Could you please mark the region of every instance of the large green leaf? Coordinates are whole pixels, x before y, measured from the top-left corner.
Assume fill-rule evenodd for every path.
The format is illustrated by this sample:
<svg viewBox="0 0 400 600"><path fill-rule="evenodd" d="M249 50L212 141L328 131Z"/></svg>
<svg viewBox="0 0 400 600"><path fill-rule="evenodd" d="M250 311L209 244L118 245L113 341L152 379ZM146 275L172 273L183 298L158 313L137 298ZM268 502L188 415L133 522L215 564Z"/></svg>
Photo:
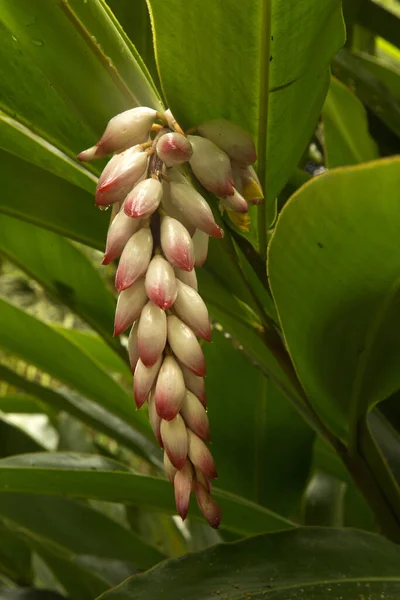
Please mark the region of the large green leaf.
<svg viewBox="0 0 400 600"><path fill-rule="evenodd" d="M37 452L42 452L45 448L31 437L25 433L18 427L0 418L0 457L6 457L15 454Z"/></svg>
<svg viewBox="0 0 400 600"><path fill-rule="evenodd" d="M280 513L286 515L296 510L308 476L312 452L313 434L311 429L298 414L286 398L282 396L257 368L247 360L242 350L235 348L232 341L218 331L213 330L213 343L203 346L208 366L206 388L208 395L208 412L211 426L212 450L218 469L219 476L218 483L220 487L241 495Z"/></svg>
<svg viewBox="0 0 400 600"><path fill-rule="evenodd" d="M176 513L172 488L166 480L132 473L123 465L95 455L85 455L70 453L38 453L19 456L0 460L0 491L39 494L64 495L75 497L96 499L114 502L121 502L158 510L172 514ZM237 533L246 535L263 531L292 528L294 524L273 512L236 495L214 488L213 494L217 502L221 505L223 513L222 527ZM192 506L190 514L198 519L200 512Z"/></svg>
<svg viewBox="0 0 400 600"><path fill-rule="evenodd" d="M332 77L330 88L323 107L322 114L324 129L324 140L326 165L330 168L361 163L377 158L378 154L375 142L369 134L366 112L362 104L352 92L336 78Z"/></svg>
<svg viewBox="0 0 400 600"><path fill-rule="evenodd" d="M14 581L22 585L30 583L32 579L31 558L31 553L29 547L18 536L11 528L0 521L0 572L4 573Z"/></svg>
<svg viewBox="0 0 400 600"><path fill-rule="evenodd" d="M259 536L233 544L220 545L200 553L168 561L145 575L132 578L101 596L101 600L158 600L161 596L166 599L214 600L216 596L225 599L231 598L285 600L324 600L336 598L343 600L367 599L378 600L382 597L391 600L398 598L400 591L400 580L398 566L400 558L400 548L379 536L348 530L336 530L320 528L300 528L294 531Z"/></svg>
<svg viewBox="0 0 400 600"><path fill-rule="evenodd" d="M399 369L400 351L397 330L400 325L398 312L400 259L397 251L400 214L398 191L400 184L400 159L396 158L329 172L315 179L297 192L283 209L270 245L269 258L269 276L287 344L298 375L314 408L331 431L345 439L350 429L354 432L359 419L371 406L387 397L400 387Z"/></svg>
<svg viewBox="0 0 400 600"><path fill-rule="evenodd" d="M149 426L147 420L143 414L136 411L131 396L94 360L77 346L51 327L4 301L0 299L0 346L9 352L18 355L61 381L71 386L87 397L96 401L104 408L127 420L145 434L149 432Z"/></svg>
<svg viewBox="0 0 400 600"><path fill-rule="evenodd" d="M0 214L0 252L37 281L54 297L59 299L102 335L110 345L117 349L120 348L118 341L112 338L115 304L113 296L88 258L75 246L61 236L23 221Z"/></svg>
<svg viewBox="0 0 400 600"><path fill-rule="evenodd" d="M261 178L266 187L267 199L272 203L294 169L315 126L328 84L328 64L332 56L345 40L339 0L329 0L317 3L312 0L294 3L289 8L284 0L259 0L249 3L232 0L219 4L211 0L175 1L173 11L164 0L149 0L155 32L156 54L161 80L168 104L183 127L190 127L210 118L225 117L241 124L252 133L258 144L258 167ZM263 252L265 230L262 222L259 241L254 226L251 233L252 242L260 245ZM182 39L190 39L190 44L180 45Z"/></svg>

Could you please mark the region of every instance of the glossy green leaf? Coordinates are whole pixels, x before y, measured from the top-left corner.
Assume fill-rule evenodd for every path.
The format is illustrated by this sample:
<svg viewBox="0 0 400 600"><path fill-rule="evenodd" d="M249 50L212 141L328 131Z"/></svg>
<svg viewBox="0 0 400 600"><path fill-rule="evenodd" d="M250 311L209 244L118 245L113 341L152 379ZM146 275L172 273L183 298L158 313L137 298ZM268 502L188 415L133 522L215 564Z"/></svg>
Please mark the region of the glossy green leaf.
<svg viewBox="0 0 400 600"><path fill-rule="evenodd" d="M104 408L125 419L143 432L149 432L149 426L144 414L136 412L131 396L104 371L97 362L62 335L48 325L0 299L0 345L6 350L21 357L97 402Z"/></svg>
<svg viewBox="0 0 400 600"><path fill-rule="evenodd" d="M396 332L400 325L398 306L400 261L396 252L400 222L398 191L400 183L400 159L388 159L356 167L339 169L316 178L297 192L283 209L270 245L269 258L269 276L287 344L298 375L314 408L329 429L342 438L347 438L349 431L356 427L358 420L371 406L387 397L400 387L398 364L400 348Z"/></svg>
<svg viewBox="0 0 400 600"><path fill-rule="evenodd" d="M71 453L41 453L8 458L0 461L0 491L16 492L37 494L66 495L73 497L88 498L116 502L130 503L137 506L143 506L171 514L175 514L175 508L172 488L166 480L131 473L124 465L93 455L83 455ZM217 502L221 505L223 513L222 528L246 535L263 531L292 528L294 524L275 513L245 499L215 487L213 494ZM189 513L194 517L199 517L200 513L193 503Z"/></svg>
<svg viewBox="0 0 400 600"><path fill-rule="evenodd" d="M54 297L60 300L104 337L110 345L117 349L120 348L118 341L112 338L115 304L115 299L98 272L88 258L76 247L63 237L44 229L5 215L0 215L0 252L30 276L35 279ZM126 353L121 349L122 354Z"/></svg>
<svg viewBox="0 0 400 600"><path fill-rule="evenodd" d="M260 0L252 3L239 3L235 0L219 4L210 0L176 1L173 10L162 0L149 0L155 32L156 56L166 100L173 113L183 127L191 127L209 118L224 117L238 122L251 132L258 144L258 170L266 188L267 199L272 203L294 169L316 124L328 83L328 64L333 54L344 42L344 34L339 1L331 0L321 3L310 1L292 4L289 11L283 0L273 2ZM263 208L258 208L262 225L258 239L255 212L250 237L253 244L264 246ZM179 45L181 39L189 39L191 44Z"/></svg>
<svg viewBox="0 0 400 600"><path fill-rule="evenodd" d="M379 79L386 87L393 97L400 101L400 64L396 69L396 64L389 64L385 61L365 53L358 53L357 57L365 67Z"/></svg>
<svg viewBox="0 0 400 600"><path fill-rule="evenodd" d="M73 554L81 554L131 562L141 569L147 569L166 557L150 545L142 538L125 528L115 521L84 503L76 500L60 497L24 494L2 493L0 497L0 515L7 520L32 535L40 539L63 547Z"/></svg>
<svg viewBox="0 0 400 600"><path fill-rule="evenodd" d="M36 398L27 394L19 393L9 394L0 397L0 411L5 413L28 414L38 414L44 411L44 405ZM4 381L2 374L0 369L0 378Z"/></svg>
<svg viewBox="0 0 400 600"><path fill-rule="evenodd" d="M10 527L6 525L0 520L0 572L4 573L14 581L21 585L28 585L32 580L31 557L31 553L29 548Z"/></svg>
<svg viewBox="0 0 400 600"><path fill-rule="evenodd" d="M292 514L296 510L307 479L312 455L313 432L291 405L273 386L258 369L247 360L243 351L234 347L235 343L225 338L224 334L213 330L213 343L203 346L208 366L206 385L208 397L208 411L211 428L212 450L219 474L218 484L222 488L244 496L284 515Z"/></svg>
<svg viewBox="0 0 400 600"><path fill-rule="evenodd" d="M36 452L40 452L44 450L44 447L24 432L18 427L0 418L0 456L5 457L10 456L15 454Z"/></svg>
<svg viewBox="0 0 400 600"><path fill-rule="evenodd" d="M378 158L378 153L375 143L368 131L368 125L366 112L362 104L352 92L344 85L333 77L331 83L322 112L323 123L326 166L330 168L361 163Z"/></svg>
<svg viewBox="0 0 400 600"><path fill-rule="evenodd" d="M259 536L233 544L219 545L203 552L166 562L145 575L132 578L101 596L101 600L140 600L158 600L161 594L166 600L189 597L193 600L213 600L217 597L225 598L289 600L295 599L326 600L331 597L352 600L364 598L394 600L400 594L400 579L398 569L400 554L399 547L379 536L350 530L336 530L320 528L300 528L294 531Z"/></svg>

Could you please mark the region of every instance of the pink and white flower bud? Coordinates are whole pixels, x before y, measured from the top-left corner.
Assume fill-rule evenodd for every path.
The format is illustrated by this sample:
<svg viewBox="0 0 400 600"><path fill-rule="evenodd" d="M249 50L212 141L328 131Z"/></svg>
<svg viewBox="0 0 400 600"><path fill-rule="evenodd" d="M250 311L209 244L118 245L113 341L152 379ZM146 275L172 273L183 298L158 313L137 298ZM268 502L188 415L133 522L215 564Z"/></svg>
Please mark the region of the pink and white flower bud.
<svg viewBox="0 0 400 600"><path fill-rule="evenodd" d="M150 261L153 248L153 238L149 228L143 228L133 234L127 243L122 253L116 274L115 282L115 286L118 291L122 291L128 288L140 277L146 273Z"/></svg>
<svg viewBox="0 0 400 600"><path fill-rule="evenodd" d="M208 341L211 341L211 327L209 319L207 307L201 297L196 290L178 280L177 283L178 294L174 304L174 309L181 320L188 325L193 332L198 336Z"/></svg>
<svg viewBox="0 0 400 600"><path fill-rule="evenodd" d="M166 356L162 364L157 380L155 391L155 402L158 415L163 419L170 421L177 415L181 408L185 395L185 385L181 369L173 356Z"/></svg>
<svg viewBox="0 0 400 600"><path fill-rule="evenodd" d="M177 208L181 211L185 218L193 224L197 228L205 232L214 237L223 238L223 231L216 223L212 212L206 200L191 186L185 183L171 181L169 184L171 200Z"/></svg>
<svg viewBox="0 0 400 600"><path fill-rule="evenodd" d="M188 428L203 440L209 441L209 420L205 408L197 397L190 391L187 389L185 395L180 413L184 419Z"/></svg>
<svg viewBox="0 0 400 600"><path fill-rule="evenodd" d="M126 244L133 234L139 230L141 226L141 221L138 219L132 219L126 216L122 207L116 215L109 226L107 237L106 248L102 264L106 265L116 258L120 256Z"/></svg>
<svg viewBox="0 0 400 600"><path fill-rule="evenodd" d="M160 137L156 145L156 151L159 158L169 167L189 161L193 153L192 147L187 137L179 133L174 132L168 133Z"/></svg>
<svg viewBox="0 0 400 600"><path fill-rule="evenodd" d="M134 398L137 408L140 409L146 401L157 377L162 363L162 356L150 367L146 367L139 357L134 374Z"/></svg>
<svg viewBox="0 0 400 600"><path fill-rule="evenodd" d="M165 310L169 309L173 304L177 295L177 287L176 280L173 268L170 263L161 256L157 255L152 258L146 274L145 283L147 294L151 301L159 307Z"/></svg>
<svg viewBox="0 0 400 600"><path fill-rule="evenodd" d="M197 291L198 289L198 284L195 269L193 269L190 271L186 271L176 268L174 270L176 278L192 288Z"/></svg>
<svg viewBox="0 0 400 600"><path fill-rule="evenodd" d="M178 359L195 374L201 377L205 375L206 369L205 358L199 343L193 331L184 323L174 315L167 316L167 333L168 341L173 352Z"/></svg>
<svg viewBox="0 0 400 600"><path fill-rule="evenodd" d="M195 267L202 267L207 258L209 241L209 235L198 229L192 238L194 247L195 255Z"/></svg>
<svg viewBox="0 0 400 600"><path fill-rule="evenodd" d="M195 468L195 477L198 483L199 483L209 492L207 493L211 493L212 489L212 486L209 478L208 478L197 468Z"/></svg>
<svg viewBox="0 0 400 600"><path fill-rule="evenodd" d="M134 373L137 363L139 359L138 336L138 322L135 322L131 328L128 340L128 352L130 365L132 373Z"/></svg>
<svg viewBox="0 0 400 600"><path fill-rule="evenodd" d="M221 197L220 199L224 207L228 210L234 211L235 212L244 213L248 212L248 205L246 201L236 188L234 188L234 192L232 195L225 197Z"/></svg>
<svg viewBox="0 0 400 600"><path fill-rule="evenodd" d="M186 426L181 416L178 413L175 418L169 421L161 420L160 432L164 448L173 466L179 470L183 468L187 457L188 447L188 435Z"/></svg>
<svg viewBox="0 0 400 600"><path fill-rule="evenodd" d="M195 232L196 228L183 214L175 205L172 201L170 194L170 189L168 181L164 181L163 186L162 207L167 215L175 219L184 225L184 226L192 237ZM175 169L170 169L168 172L168 177L171 172L175 171Z"/></svg>
<svg viewBox="0 0 400 600"><path fill-rule="evenodd" d="M167 259L172 265L184 270L189 271L193 269L194 263L194 250L192 240L188 231L179 221L168 216L164 216L161 221L161 247Z"/></svg>
<svg viewBox="0 0 400 600"><path fill-rule="evenodd" d="M193 465L202 471L205 475L211 479L217 478L217 474L213 458L208 448L202 440L194 433L189 429L187 430L188 446L188 455Z"/></svg>
<svg viewBox="0 0 400 600"><path fill-rule="evenodd" d="M153 178L148 178L138 183L128 195L124 204L124 210L126 215L134 219L150 215L155 212L159 205L162 197L163 189L161 182L157 179Z"/></svg>
<svg viewBox="0 0 400 600"><path fill-rule="evenodd" d="M230 156L234 160L240 164L245 166L253 164L257 158L255 146L250 134L239 125L223 118L218 118L203 123L197 127L197 131L203 136L210 140Z"/></svg>
<svg viewBox="0 0 400 600"><path fill-rule="evenodd" d="M206 489L201 483L196 482L194 488L195 493L199 508L203 515L211 526L216 529L219 527L222 517L222 513L219 505L215 502Z"/></svg>
<svg viewBox="0 0 400 600"><path fill-rule="evenodd" d="M172 464L168 457L167 453L164 450L163 460L164 458L164 468L167 476L171 484L175 483L174 482L174 479L177 472L177 470Z"/></svg>
<svg viewBox="0 0 400 600"><path fill-rule="evenodd" d="M177 122L170 109L167 109L164 114L165 119L166 118L168 126L172 129L175 129L175 126Z"/></svg>
<svg viewBox="0 0 400 600"><path fill-rule="evenodd" d="M206 189L218 196L227 196L233 194L233 178L230 160L227 154L211 141L203 137L197 136L187 136L193 148L193 155L189 162L195 176Z"/></svg>
<svg viewBox="0 0 400 600"><path fill-rule="evenodd" d="M173 484L174 485L175 501L177 510L183 521L187 515L194 476L193 472L193 468L189 460L186 461L182 469L176 472Z"/></svg>
<svg viewBox="0 0 400 600"><path fill-rule="evenodd" d="M139 147L135 146L113 157L108 163L99 179L96 191L95 199L98 206L106 206L124 200L129 192L145 172L148 161L148 154Z"/></svg>
<svg viewBox="0 0 400 600"><path fill-rule="evenodd" d="M204 380L203 378L196 375L188 368L182 364L180 364L185 383L186 388L192 392L199 400L206 409L206 394Z"/></svg>
<svg viewBox="0 0 400 600"><path fill-rule="evenodd" d="M118 336L128 328L139 316L144 306L148 300L143 278L140 278L127 289L123 291L119 294L116 309L114 327L114 336Z"/></svg>
<svg viewBox="0 0 400 600"><path fill-rule="evenodd" d="M242 194L246 201L252 204L257 205L263 201L264 197L260 181L253 167L250 166L246 168L241 170L242 184Z"/></svg>
<svg viewBox="0 0 400 600"><path fill-rule="evenodd" d="M124 150L132 146L146 142L152 125L157 117L157 112L153 109L145 107L136 107L136 108L125 111L117 115L110 120L100 140L97 144L96 156L100 157L104 157L114 152Z"/></svg>
<svg viewBox="0 0 400 600"><path fill-rule="evenodd" d="M151 392L148 398L148 412L150 424L152 428L154 434L157 440L161 447L163 447L163 442L161 436L160 430L161 424L161 419L157 413L156 408L154 397L154 392ZM164 460L164 466L165 464L165 458Z"/></svg>
<svg viewBox="0 0 400 600"><path fill-rule="evenodd" d="M140 358L146 367L150 367L156 363L164 350L166 344L167 334L167 323L165 311L156 305L150 300L142 310L138 327L138 350Z"/></svg>
<svg viewBox="0 0 400 600"><path fill-rule="evenodd" d="M77 159L81 162L90 162L97 159L102 158L101 156L97 155L97 146L93 146L81 152L77 155Z"/></svg>

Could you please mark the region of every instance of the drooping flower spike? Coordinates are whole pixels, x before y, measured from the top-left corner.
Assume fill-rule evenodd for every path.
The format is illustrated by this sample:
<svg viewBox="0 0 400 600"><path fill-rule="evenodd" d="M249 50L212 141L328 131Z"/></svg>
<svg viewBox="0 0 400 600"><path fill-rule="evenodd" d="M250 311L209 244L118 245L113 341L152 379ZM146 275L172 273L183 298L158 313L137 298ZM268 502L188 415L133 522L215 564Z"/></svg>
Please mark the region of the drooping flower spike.
<svg viewBox="0 0 400 600"><path fill-rule="evenodd" d="M92 147L80 153L78 160L91 161L114 153L99 179L96 192L96 205L103 206L113 205L113 217L109 228L103 265L120 256L115 283L119 295L116 309L114 335L119 335L131 327L128 343L129 360L134 378L134 398L138 408L147 403L150 423L158 442L164 449L164 464L166 473L174 488L177 511L183 519L187 516L191 492L195 493L199 508L212 527L218 527L221 520L221 510L211 496L211 480L217 476L214 460L208 447L209 431L204 380L206 369L205 358L198 338L211 342L211 328L207 308L199 293L194 267L202 267L207 257L209 237L222 238L223 234L205 198L195 189L187 175L190 170L204 188L218 196L221 208L240 213L248 211L248 203L258 204L263 196L259 180L251 164L257 159L251 136L239 126L224 119L209 120L190 131L201 135L185 135L168 109L163 115L150 108L138 107L124 112L110 120L100 140Z"/></svg>

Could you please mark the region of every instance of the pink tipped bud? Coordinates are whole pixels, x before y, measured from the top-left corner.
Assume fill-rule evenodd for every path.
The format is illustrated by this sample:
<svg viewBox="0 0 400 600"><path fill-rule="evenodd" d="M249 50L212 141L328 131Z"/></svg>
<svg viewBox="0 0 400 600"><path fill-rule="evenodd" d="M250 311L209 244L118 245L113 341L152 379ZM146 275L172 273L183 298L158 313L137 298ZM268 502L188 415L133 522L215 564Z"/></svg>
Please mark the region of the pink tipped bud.
<svg viewBox="0 0 400 600"><path fill-rule="evenodd" d="M196 375L190 370L182 364L180 364L185 383L186 388L192 392L197 397L204 407L206 407L206 394L204 380L203 378Z"/></svg>
<svg viewBox="0 0 400 600"><path fill-rule="evenodd" d="M209 319L207 307L201 297L196 290L178 280L177 283L178 294L174 304L174 308L177 314L182 321L187 324L194 333L207 341L211 341L211 327Z"/></svg>
<svg viewBox="0 0 400 600"><path fill-rule="evenodd" d="M77 159L81 162L89 162L97 159L101 157L96 154L97 152L97 146L93 146L81 152L77 155Z"/></svg>
<svg viewBox="0 0 400 600"><path fill-rule="evenodd" d="M150 108L144 107L139 107L122 112L110 120L103 135L97 145L96 155L100 157L106 156L114 152L124 150L134 145L144 143L148 138L151 127L156 119L157 115L156 111Z"/></svg>
<svg viewBox="0 0 400 600"><path fill-rule="evenodd" d="M119 202L124 200L129 192L145 172L148 161L148 155L137 147L133 147L120 154L116 155L110 160L99 179L96 191L96 204L99 206L104 206Z"/></svg>
<svg viewBox="0 0 400 600"><path fill-rule="evenodd" d="M219 505L215 502L206 489L202 484L196 482L194 489L199 508L203 515L210 525L212 527L216 529L219 527L222 517L222 513Z"/></svg>
<svg viewBox="0 0 400 600"><path fill-rule="evenodd" d="M188 446L188 455L194 466L204 473L206 477L213 479L217 477L217 474L213 458L208 448L202 440L194 433L189 429L187 430Z"/></svg>
<svg viewBox="0 0 400 600"><path fill-rule="evenodd" d="M205 408L196 396L188 390L186 391L184 399L180 413L184 419L187 427L199 437L204 440L209 441L209 420Z"/></svg>
<svg viewBox="0 0 400 600"><path fill-rule="evenodd" d="M189 162L195 176L206 189L218 196L226 196L233 194L233 178L231 164L228 155L211 141L205 138L198 136L187 136L193 148L193 155Z"/></svg>
<svg viewBox="0 0 400 600"><path fill-rule="evenodd" d="M130 332L128 340L128 348L129 360L132 372L134 373L137 363L139 359L138 338L138 324L137 322L133 324Z"/></svg>
<svg viewBox="0 0 400 600"><path fill-rule="evenodd" d="M177 295L177 286L174 271L170 263L161 256L155 255L150 263L146 274L145 283L147 294L151 301L159 307L165 310L169 309L173 304Z"/></svg>
<svg viewBox="0 0 400 600"><path fill-rule="evenodd" d="M159 138L156 147L156 151L159 157L168 167L186 162L191 158L193 151L191 144L185 136L179 133L174 132L172 133L168 133Z"/></svg>
<svg viewBox="0 0 400 600"><path fill-rule="evenodd" d="M163 455L164 463L164 468L167 476L171 484L175 483L174 482L174 479L177 472L177 470L172 464L168 457L167 453L164 450L164 457Z"/></svg>
<svg viewBox="0 0 400 600"><path fill-rule="evenodd" d="M143 309L140 318L138 328L138 349L140 358L146 367L154 365L162 353L165 347L167 336L167 324L165 311L158 307L153 302L149 301Z"/></svg>
<svg viewBox="0 0 400 600"><path fill-rule="evenodd" d="M160 446L163 447L163 444L160 431L161 423L161 419L158 415L156 409L154 397L154 391L149 394L147 401L148 403L148 412L150 424L152 428L154 434Z"/></svg>
<svg viewBox="0 0 400 600"><path fill-rule="evenodd" d="M234 211L235 212L244 213L248 212L248 205L246 201L240 193L235 188L233 195L221 198L220 199L224 207L228 210Z"/></svg>
<svg viewBox="0 0 400 600"><path fill-rule="evenodd" d="M163 419L169 421L173 419L181 409L185 394L185 386L182 371L173 356L166 356L162 364L157 380L155 391L155 400L157 413Z"/></svg>
<svg viewBox="0 0 400 600"><path fill-rule="evenodd" d="M186 461L188 449L188 435L186 426L181 416L178 413L172 421L161 420L160 432L164 447L173 466L178 469L182 469Z"/></svg>
<svg viewBox="0 0 400 600"><path fill-rule="evenodd" d="M168 216L164 216L161 221L161 247L167 259L172 265L184 270L189 271L193 269L194 263L194 250L192 240L188 231L179 221Z"/></svg>
<svg viewBox="0 0 400 600"><path fill-rule="evenodd" d="M136 405L139 410L144 403L145 403L155 381L161 366L162 359L160 356L156 363L150 367L146 367L140 359L138 360L134 374L134 397Z"/></svg>
<svg viewBox="0 0 400 600"><path fill-rule="evenodd" d="M252 204L258 205L262 202L264 197L260 181L253 167L250 166L240 171L241 175L242 183L242 194L246 201Z"/></svg>
<svg viewBox="0 0 400 600"><path fill-rule="evenodd" d="M167 317L167 331L168 341L172 350L178 359L194 373L199 376L204 376L206 371L205 359L202 350L194 333L188 326L175 316L173 315Z"/></svg>
<svg viewBox="0 0 400 600"><path fill-rule="evenodd" d="M176 472L173 484L174 484L175 501L177 510L183 521L187 515L194 476L193 472L193 468L190 462L187 459L182 469Z"/></svg>
<svg viewBox="0 0 400 600"><path fill-rule="evenodd" d="M256 150L250 134L240 126L233 122L222 118L218 118L203 123L197 127L197 131L203 136L209 139L238 163L245 166L253 164L257 158Z"/></svg>
<svg viewBox="0 0 400 600"><path fill-rule="evenodd" d="M196 481L202 485L208 492L210 494L212 490L212 486L209 478L204 475L198 468L195 468L195 475Z"/></svg>
<svg viewBox="0 0 400 600"><path fill-rule="evenodd" d="M139 279L128 288L119 294L115 316L114 331L114 336L118 336L128 328L139 316L144 306L148 300L143 279Z"/></svg>
<svg viewBox="0 0 400 600"><path fill-rule="evenodd" d="M183 215L182 211L178 209L172 201L170 194L170 187L168 182L164 180L163 185L163 189L162 206L165 212L168 216L173 218L182 223L187 230L191 236L195 233L196 227ZM175 169L170 169L168 172L168 176L176 171Z"/></svg>
<svg viewBox="0 0 400 600"><path fill-rule="evenodd" d="M172 181L169 184L171 200L174 204L191 223L197 228L205 232L214 237L220 238L223 237L223 232L216 223L212 212L206 200L189 184Z"/></svg>
<svg viewBox="0 0 400 600"><path fill-rule="evenodd" d="M122 291L128 288L140 277L146 273L151 257L153 246L153 238L149 228L143 228L136 232L128 241L122 253L116 274L115 284L117 291Z"/></svg>
<svg viewBox="0 0 400 600"><path fill-rule="evenodd" d="M133 218L144 217L152 214L158 207L162 198L163 188L161 183L159 180L152 178L148 178L138 183L128 195L125 202L124 207L125 214Z"/></svg>
<svg viewBox="0 0 400 600"><path fill-rule="evenodd" d="M202 267L207 258L209 241L209 235L203 232L204 231L197 230L192 239L194 247L195 255L195 267Z"/></svg>
<svg viewBox="0 0 400 600"><path fill-rule="evenodd" d="M197 291L198 289L198 285L196 273L194 269L190 271L184 271L180 269L176 268L174 270L176 278L192 288Z"/></svg>
<svg viewBox="0 0 400 600"><path fill-rule="evenodd" d="M126 216L123 209L120 209L114 218L110 225L107 236L106 248L102 264L106 265L116 258L120 256L126 244L133 234L139 230L142 222L138 219L132 219Z"/></svg>

